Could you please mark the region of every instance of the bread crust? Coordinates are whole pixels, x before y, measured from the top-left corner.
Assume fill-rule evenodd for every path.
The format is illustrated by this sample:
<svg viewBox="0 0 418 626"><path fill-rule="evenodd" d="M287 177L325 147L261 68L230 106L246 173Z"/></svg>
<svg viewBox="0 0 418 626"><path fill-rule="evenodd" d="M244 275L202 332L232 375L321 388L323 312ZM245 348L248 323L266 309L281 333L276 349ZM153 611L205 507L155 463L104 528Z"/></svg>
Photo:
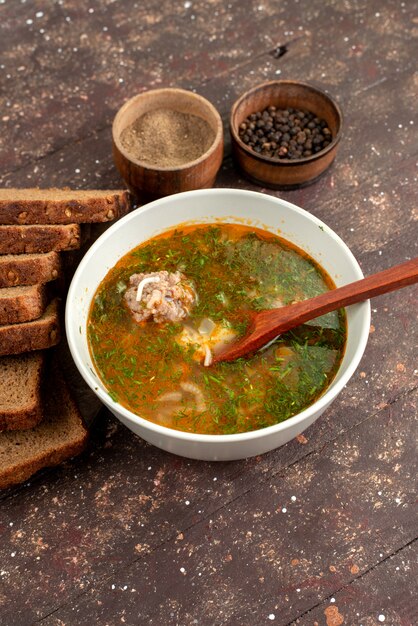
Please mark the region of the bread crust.
<svg viewBox="0 0 418 626"><path fill-rule="evenodd" d="M35 427L41 420L43 416L41 393L42 380L45 364L45 352L34 352L22 355L0 358L0 393L3 388L2 396L3 400L0 404L0 431L11 430L21 430ZM11 396L10 389L14 389L18 396L15 401ZM10 397L7 403L6 397Z"/></svg>
<svg viewBox="0 0 418 626"><path fill-rule="evenodd" d="M18 255L11 254L0 256L0 288L24 285L42 284L56 279L61 275L62 267L61 258L57 252L53 251L52 252L37 254L16 254Z"/></svg>
<svg viewBox="0 0 418 626"><path fill-rule="evenodd" d="M87 439L87 434L84 440L70 443L60 449L52 450L45 454L40 454L35 456L23 466L16 466L9 468L3 472L0 471L0 490L23 482L29 478L35 473L43 468L58 465L64 461L81 453L85 447Z"/></svg>
<svg viewBox="0 0 418 626"><path fill-rule="evenodd" d="M42 317L33 321L16 324L12 324L0 326L0 356L5 355L18 354L48 348L58 343L60 339L60 330L58 306L59 300L56 298L49 304Z"/></svg>
<svg viewBox="0 0 418 626"><path fill-rule="evenodd" d="M59 224L105 222L110 221L123 215L129 211L131 206L129 192L119 190L74 190L50 189L44 190L36 189L0 189L0 224Z"/></svg>
<svg viewBox="0 0 418 626"><path fill-rule="evenodd" d="M47 225L0 225L0 254L21 254L44 253L52 251L58 251L73 250L80 247L81 237L80 224L69 224L53 225L49 224Z"/></svg>
<svg viewBox="0 0 418 626"><path fill-rule="evenodd" d="M22 431L0 433L0 490L24 481L31 477L34 473L43 468L56 465L80 453L86 446L88 435L87 429L77 407L61 374L57 369L53 371L45 397L44 418L40 424L33 429Z"/></svg>
<svg viewBox="0 0 418 626"><path fill-rule="evenodd" d="M0 289L0 325L15 324L35 320L42 316L45 310L47 303L47 297L46 286L41 284L36 285L6 288Z"/></svg>

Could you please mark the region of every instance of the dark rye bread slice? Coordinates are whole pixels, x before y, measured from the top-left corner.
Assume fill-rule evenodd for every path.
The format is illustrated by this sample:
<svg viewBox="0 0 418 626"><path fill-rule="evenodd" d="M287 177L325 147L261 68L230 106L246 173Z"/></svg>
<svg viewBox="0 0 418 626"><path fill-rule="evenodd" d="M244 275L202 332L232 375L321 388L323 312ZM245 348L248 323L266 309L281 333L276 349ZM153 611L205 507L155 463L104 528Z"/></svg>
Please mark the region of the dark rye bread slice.
<svg viewBox="0 0 418 626"><path fill-rule="evenodd" d="M128 191L114 190L80 190L58 189L16 189L2 188L0 192L0 224L60 224L105 222L115 219L128 212L130 208L130 197Z"/></svg>
<svg viewBox="0 0 418 626"><path fill-rule="evenodd" d="M6 355L17 354L48 348L57 344L60 338L60 330L58 306L58 299L55 299L49 304L44 313L39 319L33 321L0 326L0 356Z"/></svg>
<svg viewBox="0 0 418 626"><path fill-rule="evenodd" d="M0 357L0 431L9 430L18 430L32 428L41 421L43 414L41 403L41 383L45 360L45 351L39 351L15 356L6 356Z"/></svg>
<svg viewBox="0 0 418 626"><path fill-rule="evenodd" d="M43 254L10 254L0 256L0 288L7 287L45 283L56 279L61 274L61 261L59 253L54 251Z"/></svg>
<svg viewBox="0 0 418 626"><path fill-rule="evenodd" d="M60 251L73 250L80 247L81 236L80 225L76 224L62 224L58 225L0 225L0 254L24 254L41 253L53 251Z"/></svg>
<svg viewBox="0 0 418 626"><path fill-rule="evenodd" d="M0 325L20 323L37 319L42 316L45 310L47 302L46 285L36 284L38 285L4 288L0 289Z"/></svg>
<svg viewBox="0 0 418 626"><path fill-rule="evenodd" d="M42 468L56 465L67 459L80 453L86 445L88 433L78 409L71 396L62 375L56 370L48 379L44 395L44 418L36 427L27 430L0 432L0 488L6 488L24 481Z"/></svg>

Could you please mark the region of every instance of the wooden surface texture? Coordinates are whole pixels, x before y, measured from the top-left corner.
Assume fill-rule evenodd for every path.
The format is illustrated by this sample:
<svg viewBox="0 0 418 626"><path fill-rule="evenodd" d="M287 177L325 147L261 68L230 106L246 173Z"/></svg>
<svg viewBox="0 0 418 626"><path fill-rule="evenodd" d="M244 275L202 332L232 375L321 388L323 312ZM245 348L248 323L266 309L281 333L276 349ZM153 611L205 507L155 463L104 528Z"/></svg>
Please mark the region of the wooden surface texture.
<svg viewBox="0 0 418 626"><path fill-rule="evenodd" d="M43 471L25 484L0 494L0 625L49 625L260 626L269 624L323 626L414 626L418 623L417 564L417 286L374 299L369 342L360 367L332 407L307 431L281 449L246 461L215 464L191 461L166 454L138 439L104 410L96 420L87 452L57 469ZM415 0L249 0L171 1L59 0L55 2L4 0L0 1L0 186L13 187L115 188L122 184L112 160L111 122L124 100L146 89L169 86L193 89L210 100L221 113L226 131L225 157L215 185L259 190L293 202L321 218L346 241L367 275L418 256L418 8ZM232 163L227 127L232 102L246 89L276 77L304 80L329 91L341 106L344 116L343 135L335 162L316 184L287 192L264 189L246 181Z"/></svg>

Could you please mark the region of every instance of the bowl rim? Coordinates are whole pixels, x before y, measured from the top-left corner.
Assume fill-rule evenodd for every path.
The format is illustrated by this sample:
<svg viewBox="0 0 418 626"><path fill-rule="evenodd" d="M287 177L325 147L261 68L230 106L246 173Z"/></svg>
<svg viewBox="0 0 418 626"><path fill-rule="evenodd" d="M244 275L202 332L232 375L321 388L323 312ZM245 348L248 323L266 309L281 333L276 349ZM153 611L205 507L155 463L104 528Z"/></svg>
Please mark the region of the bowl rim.
<svg viewBox="0 0 418 626"><path fill-rule="evenodd" d="M112 141L117 150L122 154L124 158L147 171L152 172L174 172L186 170L200 164L208 159L218 149L219 145L223 143L223 126L222 119L219 112L213 104L203 96L192 91L184 89L167 87L142 91L128 99L118 110L112 122ZM156 96L167 92L174 93L180 93L194 100L197 100L205 104L213 113L216 120L216 127L215 136L211 144L208 149L196 159L175 167L170 167L152 166L136 158L124 149L120 140L120 136L116 132L116 124L122 117L127 109L135 102L142 99L146 95L151 94Z"/></svg>
<svg viewBox="0 0 418 626"><path fill-rule="evenodd" d="M107 240L115 235L123 225L150 211L157 205L170 204L173 198L177 201L192 194L196 197L208 194L214 196L242 194L249 198L262 198L272 202L280 203L290 210L308 217L314 224L327 232L345 251L351 259L352 265L359 279L364 277L359 264L347 244L327 224L309 212L283 199L259 192L229 188L218 188L188 191L164 197L146 204L124 216L106 230L92 245L82 259L72 279L68 292L65 311L65 328L70 351L77 368L87 384L107 408L116 410L128 421L163 437L173 437L183 442L206 444L232 444L267 437L293 427L307 420L315 413L325 410L342 390L356 370L364 353L368 339L371 317L370 299L352 306L362 307L364 319L353 357L339 380L334 380L324 393L312 404L302 411L284 421L265 428L237 434L216 435L185 432L157 424L138 415L111 399L106 389L101 389L87 366L86 367L78 353L77 346L80 336L71 320L73 306L72 301L76 298L78 281L97 249L106 244ZM98 286L96 284L90 299L89 308ZM97 376L104 388L104 383Z"/></svg>
<svg viewBox="0 0 418 626"><path fill-rule="evenodd" d="M265 164L276 166L290 167L301 166L315 161L322 158L336 147L341 140L343 123L343 116L341 108L335 99L329 94L323 90L306 82L294 80L280 79L278 80L268 81L259 84L242 94L233 104L231 109L229 127L232 138L241 149L249 156ZM234 120L235 115L238 108L245 99L249 96L263 88L274 85L295 85L315 92L329 101L336 111L339 122L339 127L335 136L329 145L317 153L310 156L294 159L275 159L260 154L250 149L240 138L235 125Z"/></svg>

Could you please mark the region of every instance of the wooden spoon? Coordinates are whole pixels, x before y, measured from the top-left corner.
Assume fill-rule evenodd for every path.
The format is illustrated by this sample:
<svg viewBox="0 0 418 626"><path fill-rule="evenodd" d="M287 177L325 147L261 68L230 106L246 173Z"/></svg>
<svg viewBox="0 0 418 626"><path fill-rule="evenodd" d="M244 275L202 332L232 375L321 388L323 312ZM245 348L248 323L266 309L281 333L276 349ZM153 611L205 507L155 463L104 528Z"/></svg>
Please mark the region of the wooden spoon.
<svg viewBox="0 0 418 626"><path fill-rule="evenodd" d="M228 346L214 358L213 363L224 361L230 361L251 354L282 333L291 329L319 316L346 306L413 284L418 281L418 257L409 261L333 290L323 293L318 296L290 305L279 308L250 313L250 325L246 335Z"/></svg>

